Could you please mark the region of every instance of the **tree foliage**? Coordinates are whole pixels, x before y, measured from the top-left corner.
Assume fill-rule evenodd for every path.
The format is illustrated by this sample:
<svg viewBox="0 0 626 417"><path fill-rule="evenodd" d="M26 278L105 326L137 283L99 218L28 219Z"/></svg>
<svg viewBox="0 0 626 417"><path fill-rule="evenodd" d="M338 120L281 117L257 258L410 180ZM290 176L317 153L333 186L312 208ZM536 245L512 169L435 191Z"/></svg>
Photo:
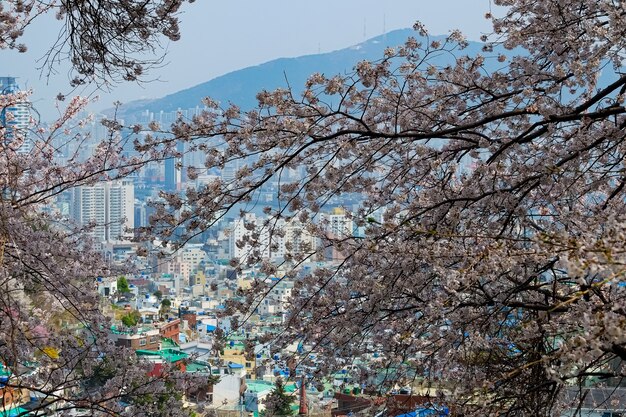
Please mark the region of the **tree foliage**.
<svg viewBox="0 0 626 417"><path fill-rule="evenodd" d="M119 124L105 120L111 134L98 140L86 137L80 128L89 120L77 120L76 116L87 103L86 99L78 97L68 101L66 110L59 119L48 126L29 126L25 129L13 129L0 126L0 363L11 372L5 389L32 393L45 400L37 404L34 411L57 410L61 413L76 408L89 408L94 415L119 415L148 416L185 414L178 399L169 393L182 391L185 379L174 369L165 369L161 378L148 377L151 366L135 356L132 350L114 346L109 337L112 323L99 309L100 303L95 288L98 277L115 276L125 272L112 267L103 259L90 235L94 225L74 226L61 213L50 210L51 203L64 192L73 188L123 177L139 168L145 161L155 156L124 156L121 151L126 139L118 135ZM70 154L62 164L58 157L59 145L66 141L93 141L93 152L85 157ZM27 92L0 95L0 108L9 110L29 100ZM120 399L140 397L147 394L168 398L167 404L137 405Z"/></svg>
<svg viewBox="0 0 626 417"><path fill-rule="evenodd" d="M285 328L276 343L297 341L325 359L315 364L319 373L335 370L356 359L388 369L381 388L421 378L450 393L446 400L464 415L551 416L583 402L585 385L626 377L625 195L626 77L623 65L626 49L624 2L609 0L493 0L507 9L503 18L493 18L493 32L479 56L467 56L463 36L454 30L446 39L431 38L416 24L418 34L377 62L360 62L350 75L312 74L301 97L286 89L258 93L259 108L244 113L234 105L223 108L207 97L204 112L190 120L181 118L170 127L148 126L153 133L134 143L141 156L124 156L118 121L104 121L111 133L85 162L72 157L66 166L57 164L54 139L85 103L81 99L72 100L65 115L48 129L33 129L39 141L27 156L17 152L24 136L0 141L0 261L0 361L14 371L9 386L43 392L57 404L85 403L107 414L152 415L182 411L170 380L145 378L146 367L132 355L114 351L107 339L108 321L97 311L95 293L87 291L96 276L112 275L82 231L53 226L64 219L41 209L55 196L72 187L124 176L148 161L173 156L176 141L185 141L189 150L207 153L203 167L185 167L191 180L203 169L240 165L232 181L215 180L198 189L167 195L156 205L149 236L180 245L217 222L228 210L255 202L256 192L266 184L278 181L280 206L265 209L269 219L251 231L245 242L252 250L246 262L257 263L267 275L286 268L285 279L297 278ZM156 32L177 38L175 15L181 2L111 2L95 8L94 3L64 4L57 10L69 28L58 45L68 45L79 79L117 76L130 79L144 71L130 55L152 45ZM274 265L261 257L259 228L281 236L284 219L298 219L323 245L287 254L284 265ZM58 6L36 2L11 1L1 3L0 48L23 48L16 43L32 16ZM359 206L346 212L362 233L330 233L319 215L339 196L360 196ZM328 248L340 254L337 265L301 275L303 261L323 256ZM245 308L254 309L271 288L261 280L251 287ZM102 357L108 359L106 386L94 393L84 382L100 378ZM26 99L22 93L1 96L0 107L7 108ZM377 370L354 367L352 377L369 379ZM119 397L138 398L131 408L122 410ZM40 374L22 372L36 358ZM290 169L300 169L301 177L284 181ZM110 24L97 26L87 16L95 16ZM63 327L52 319L63 317Z"/></svg>
<svg viewBox="0 0 626 417"><path fill-rule="evenodd" d="M5 126L15 108L24 109L29 100L28 91L0 95L0 111L3 117L0 127L0 364L11 374L3 389L30 393L45 399L34 406L33 414L55 410L63 414L75 408L89 408L91 415L126 415L135 416L184 415L180 395L187 380L175 369L165 368L159 378L147 376L152 367L136 357L131 350L114 346L109 337L111 322L98 308L99 300L94 288L98 276L114 276L125 271L114 269L102 258L90 236L94 225L73 226L59 213L50 210L51 204L61 194L76 187L122 178L140 168L145 162L159 158L159 152L129 157L121 152L128 139L119 133L120 124L112 120L104 120L109 133L105 137L91 138L82 129L92 120L76 118L89 102L80 96L69 100L59 118L47 125ZM10 0L0 2L0 50L15 49L24 52L27 48L20 39L34 19L45 14L54 14L65 23L57 38L53 38L44 64L50 72L60 60L69 59L73 70L72 86L93 82L101 85L123 80L138 80L150 67L161 63L160 43L162 39L177 40L179 36L177 16L183 1L68 1ZM91 153L75 145L76 153L59 155L68 142L77 143L91 142ZM122 292L129 290L125 278L119 287ZM151 402L139 401L146 398L159 398Z"/></svg>
<svg viewBox="0 0 626 417"><path fill-rule="evenodd" d="M295 414L291 407L293 400L293 396L286 392L284 382L281 378L277 378L275 382L275 387L265 399L265 409L263 413L264 417L285 416L289 416Z"/></svg>
<svg viewBox="0 0 626 417"><path fill-rule="evenodd" d="M178 14L184 0L150 0L146 1L126 0L101 0L84 2L65 0L46 2L38 0L10 0L0 3L0 49L16 49L21 52L27 51L27 45L19 41L29 25L36 19L43 15L54 14L63 25L56 39L52 41L44 65L50 72L60 60L69 60L76 76L71 81L74 86L93 81L103 84L124 80L131 81L139 79L150 68L162 62L161 43L163 39L175 41L180 38Z"/></svg>
<svg viewBox="0 0 626 417"><path fill-rule="evenodd" d="M120 276L117 280L117 291L123 294L129 293L131 292L127 278L124 276Z"/></svg>
<svg viewBox="0 0 626 417"><path fill-rule="evenodd" d="M260 228L281 235L281 220L297 219L322 242L322 247L307 253L290 252L281 267L288 270L285 280L297 277L283 338L287 344L296 339L323 355L322 369L333 370L358 357L370 362L376 353L382 367L393 369L388 385L421 377L451 392L448 400L466 415L552 415L584 398L582 387L598 379L623 378L626 357L625 206L626 77L624 73L626 12L622 1L500 0L494 3L507 7L504 18L492 18L494 31L477 57L464 54L466 42L456 30L445 39L431 38L416 24L419 35L395 49L389 48L381 62L360 62L351 75L313 74L300 97L286 89L258 93L259 108L244 113L234 105L224 108L206 98L206 111L191 120L180 118L170 129L174 137L151 138L137 149L177 140L189 143L189 149L206 151L206 166L187 168L191 179L202 169L240 164L232 181L217 179L202 188L171 196L157 208L154 228L167 243L186 226L182 242L214 224L230 209L255 203L257 190L266 184L279 181L280 206L265 208L269 219L252 230L244 242L252 247L248 263L259 263L262 271L273 275L279 267L261 258ZM360 235L330 233L319 217L337 196L362 196L359 207L348 212ZM322 256L329 247L342 255L337 265L300 276L301 262ZM249 292L246 306L254 308L270 289L259 280ZM301 179L284 181L288 169L300 169ZM360 376L366 378L376 372L362 368Z"/></svg>
<svg viewBox="0 0 626 417"><path fill-rule="evenodd" d="M125 326L129 327L133 327L137 325L140 321L141 319L141 315L138 310L134 310L130 311L121 317L121 321Z"/></svg>
<svg viewBox="0 0 626 417"><path fill-rule="evenodd" d="M171 300L167 299L163 299L161 302L159 312L159 316L162 317L167 317L169 314L171 310Z"/></svg>

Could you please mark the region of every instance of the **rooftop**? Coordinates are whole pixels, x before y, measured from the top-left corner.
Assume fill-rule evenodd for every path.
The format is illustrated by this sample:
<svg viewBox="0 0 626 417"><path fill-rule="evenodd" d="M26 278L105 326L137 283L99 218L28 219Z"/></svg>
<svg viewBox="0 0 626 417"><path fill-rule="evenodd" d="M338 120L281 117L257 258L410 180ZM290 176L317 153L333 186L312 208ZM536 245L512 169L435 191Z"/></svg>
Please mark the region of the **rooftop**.
<svg viewBox="0 0 626 417"><path fill-rule="evenodd" d="M162 338L161 343L162 350L163 349L170 349L177 348L180 346L170 338Z"/></svg>
<svg viewBox="0 0 626 417"><path fill-rule="evenodd" d="M153 328L148 326L141 326L136 328L128 329L122 329L112 324L111 329L111 333L119 335L138 335L156 331L158 334L158 329Z"/></svg>
<svg viewBox="0 0 626 417"><path fill-rule="evenodd" d="M160 357L167 362L172 363L185 359L189 357L189 355L185 353L175 349L164 349L159 351L141 350L137 350L136 353L137 355L147 357Z"/></svg>
<svg viewBox="0 0 626 417"><path fill-rule="evenodd" d="M247 389L251 392L255 393L259 393L273 390L274 386L274 384L273 383L261 380L247 380L246 383Z"/></svg>
<svg viewBox="0 0 626 417"><path fill-rule="evenodd" d="M23 408L19 407L14 407L16 408L0 408L0 417L12 417L26 415L27 410Z"/></svg>
<svg viewBox="0 0 626 417"><path fill-rule="evenodd" d="M189 364L188 364L186 368L186 372L191 373L209 373L211 372L211 368L208 364L200 362L195 361Z"/></svg>

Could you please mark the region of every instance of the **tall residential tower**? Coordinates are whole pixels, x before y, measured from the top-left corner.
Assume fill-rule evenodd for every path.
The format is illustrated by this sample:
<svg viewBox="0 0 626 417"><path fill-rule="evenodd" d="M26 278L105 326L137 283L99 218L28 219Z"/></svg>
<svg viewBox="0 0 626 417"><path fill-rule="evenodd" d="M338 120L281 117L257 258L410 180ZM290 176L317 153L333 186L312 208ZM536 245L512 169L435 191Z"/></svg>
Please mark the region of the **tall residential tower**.
<svg viewBox="0 0 626 417"><path fill-rule="evenodd" d="M26 102L20 102L7 107L0 108L0 128L5 128L4 136L1 140L6 144L19 141L22 142L16 150L19 153L28 153L32 150L33 144L28 134L28 130L30 123L30 103ZM15 77L0 77L0 96L18 93L20 90Z"/></svg>
<svg viewBox="0 0 626 417"><path fill-rule="evenodd" d="M103 182L90 186L81 186L73 189L71 211L71 218L80 225L94 224L94 228L91 233L96 240L102 242L117 242L130 240L132 233L125 230L134 227L134 189L133 182L129 180Z"/></svg>

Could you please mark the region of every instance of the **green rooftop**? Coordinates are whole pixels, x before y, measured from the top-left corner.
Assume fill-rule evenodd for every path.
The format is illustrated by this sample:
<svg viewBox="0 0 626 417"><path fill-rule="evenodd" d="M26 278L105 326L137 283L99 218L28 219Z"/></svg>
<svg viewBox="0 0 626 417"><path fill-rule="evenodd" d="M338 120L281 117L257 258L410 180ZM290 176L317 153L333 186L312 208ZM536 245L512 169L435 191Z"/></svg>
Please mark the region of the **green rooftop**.
<svg viewBox="0 0 626 417"><path fill-rule="evenodd" d="M23 408L19 407L5 409L5 408L0 407L0 417L9 417L22 416L26 416L27 410Z"/></svg>
<svg viewBox="0 0 626 417"><path fill-rule="evenodd" d="M180 346L170 338L162 338L161 343L162 350L163 349L168 349L177 348Z"/></svg>
<svg viewBox="0 0 626 417"><path fill-rule="evenodd" d="M126 330L122 328L117 327L116 325L112 325L110 329L113 334L125 334L123 335L132 334L142 334L152 330L156 330L153 327L143 326Z"/></svg>
<svg viewBox="0 0 626 417"><path fill-rule="evenodd" d="M246 380L246 384L247 388L250 392L256 393L263 392L269 390L273 390L274 386L274 384L270 382L261 380Z"/></svg>
<svg viewBox="0 0 626 417"><path fill-rule="evenodd" d="M231 345L229 342L225 347L226 349L237 350L243 350L245 347L244 343L239 342L235 342Z"/></svg>
<svg viewBox="0 0 626 417"><path fill-rule="evenodd" d="M147 357L160 357L164 360L171 363L179 361L185 359L189 357L189 355L185 353L178 350L172 349L164 349L159 351L143 350L137 350L136 353L137 355Z"/></svg>
<svg viewBox="0 0 626 417"><path fill-rule="evenodd" d="M211 372L211 367L206 364L201 363L197 362L192 362L186 366L186 372L191 373Z"/></svg>

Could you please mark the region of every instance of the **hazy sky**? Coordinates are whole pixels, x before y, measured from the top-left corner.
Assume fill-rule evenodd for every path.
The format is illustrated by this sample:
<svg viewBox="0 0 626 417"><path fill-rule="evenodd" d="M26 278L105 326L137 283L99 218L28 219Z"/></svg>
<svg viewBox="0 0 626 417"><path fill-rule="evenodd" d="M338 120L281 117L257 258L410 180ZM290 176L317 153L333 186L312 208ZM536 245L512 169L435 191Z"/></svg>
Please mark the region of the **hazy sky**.
<svg viewBox="0 0 626 417"><path fill-rule="evenodd" d="M418 20L425 24L431 34L445 34L455 28L461 29L470 39L477 40L482 32L489 32L490 24L483 16L490 9L490 0L317 0L313 2L294 0L231 0L220 2L197 0L192 4L185 5L181 18L182 40L168 44L167 65L150 73L151 77L160 80L140 85L128 83L118 85L109 93L99 91L100 100L90 108L94 111L110 107L115 100L126 102L141 98L155 98L190 87L231 71L282 57L291 57L341 49L391 30L410 27ZM33 101L46 120L54 116L54 97L60 92L69 93L68 66L57 67L58 74L49 79L40 78L37 61L51 44L58 30L58 22L48 17L31 28L25 40L29 48L28 53L22 54L12 51L0 51L0 76L18 76L20 85L34 90ZM85 95L92 90L80 92Z"/></svg>

